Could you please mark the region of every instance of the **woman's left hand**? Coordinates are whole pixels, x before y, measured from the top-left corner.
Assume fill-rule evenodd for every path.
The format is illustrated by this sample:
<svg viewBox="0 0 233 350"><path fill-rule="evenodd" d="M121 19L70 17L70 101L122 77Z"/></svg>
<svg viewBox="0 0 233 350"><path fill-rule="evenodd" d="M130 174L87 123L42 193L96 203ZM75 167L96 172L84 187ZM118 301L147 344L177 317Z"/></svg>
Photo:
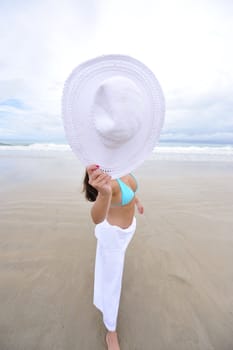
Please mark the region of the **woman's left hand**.
<svg viewBox="0 0 233 350"><path fill-rule="evenodd" d="M144 207L143 206L137 197L135 198L135 202L138 212L140 213L138 214L143 214L144 212Z"/></svg>

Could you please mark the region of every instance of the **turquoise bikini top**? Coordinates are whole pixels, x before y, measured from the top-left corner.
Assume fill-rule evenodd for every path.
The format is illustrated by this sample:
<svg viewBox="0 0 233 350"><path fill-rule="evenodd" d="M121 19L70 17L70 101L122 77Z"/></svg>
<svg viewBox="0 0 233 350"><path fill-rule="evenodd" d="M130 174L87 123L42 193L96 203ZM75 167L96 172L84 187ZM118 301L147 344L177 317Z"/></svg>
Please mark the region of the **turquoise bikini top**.
<svg viewBox="0 0 233 350"><path fill-rule="evenodd" d="M138 186L138 185L135 177L131 174L130 174L134 179L136 183L136 188L135 192L126 184L119 178L120 179L116 179L120 187L121 193L121 203L116 204L112 204L117 206L122 206L126 205L131 202L135 195L136 190L137 192Z"/></svg>

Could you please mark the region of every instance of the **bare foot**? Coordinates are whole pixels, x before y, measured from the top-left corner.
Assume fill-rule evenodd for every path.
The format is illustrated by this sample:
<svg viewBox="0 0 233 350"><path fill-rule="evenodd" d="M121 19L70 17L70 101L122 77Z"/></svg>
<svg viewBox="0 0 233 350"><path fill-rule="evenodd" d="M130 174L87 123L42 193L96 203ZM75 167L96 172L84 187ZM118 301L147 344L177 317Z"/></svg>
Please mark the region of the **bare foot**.
<svg viewBox="0 0 233 350"><path fill-rule="evenodd" d="M117 332L108 331L108 333L106 335L106 341L108 348L108 350L120 350L120 347L118 341Z"/></svg>

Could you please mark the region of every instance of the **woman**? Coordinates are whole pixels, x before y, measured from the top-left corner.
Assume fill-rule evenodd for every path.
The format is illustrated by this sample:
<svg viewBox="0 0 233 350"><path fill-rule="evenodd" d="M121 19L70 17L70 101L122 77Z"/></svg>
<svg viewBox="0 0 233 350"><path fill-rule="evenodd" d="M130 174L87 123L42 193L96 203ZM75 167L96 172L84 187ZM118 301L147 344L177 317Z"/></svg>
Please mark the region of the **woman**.
<svg viewBox="0 0 233 350"><path fill-rule="evenodd" d="M91 211L92 220L96 224L95 233L97 240L96 260L95 267L94 298L94 305L103 312L103 320L108 331L106 335L106 341L109 350L120 350L117 336L116 327L120 296L125 253L127 247L136 229L136 220L134 216L136 204L139 214L143 214L144 209L137 197L135 195L137 188L137 182L131 173L113 181L110 176L99 169L99 165L91 165L87 167L84 182L84 190L87 200L94 202Z"/></svg>
<svg viewBox="0 0 233 350"><path fill-rule="evenodd" d="M137 187L136 180L129 173L143 163L157 144L164 120L165 107L163 93L159 83L153 72L141 62L129 56L115 54L113 55L103 55L84 62L77 66L71 73L64 86L62 101L62 113L66 135L71 148L85 167L88 165L84 185L87 199L94 202L91 212L92 220L96 224L95 235L97 239L94 291L94 304L102 311L104 324L108 330L106 338L109 350L119 350L116 330L116 326L120 296L125 254L126 249L135 232L136 226L136 220L134 216L134 209L136 204L139 213L143 213L143 208L135 194ZM101 164L101 168L92 163L96 162Z"/></svg>

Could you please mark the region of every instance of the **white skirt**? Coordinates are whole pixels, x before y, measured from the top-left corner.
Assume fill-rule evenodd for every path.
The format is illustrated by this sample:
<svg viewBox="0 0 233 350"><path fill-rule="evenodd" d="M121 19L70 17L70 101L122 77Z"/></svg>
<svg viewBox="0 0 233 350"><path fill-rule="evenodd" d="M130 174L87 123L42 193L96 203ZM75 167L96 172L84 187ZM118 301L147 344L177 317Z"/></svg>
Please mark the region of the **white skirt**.
<svg viewBox="0 0 233 350"><path fill-rule="evenodd" d="M116 329L118 312L120 299L125 255L126 249L134 234L136 229L136 219L134 216L132 224L128 228L124 229L118 226L110 225L106 220L101 223L96 225L95 230L95 235L97 239L96 257L95 264L94 289L94 294L93 303L103 314L103 321L106 327L110 331L115 331Z"/></svg>

